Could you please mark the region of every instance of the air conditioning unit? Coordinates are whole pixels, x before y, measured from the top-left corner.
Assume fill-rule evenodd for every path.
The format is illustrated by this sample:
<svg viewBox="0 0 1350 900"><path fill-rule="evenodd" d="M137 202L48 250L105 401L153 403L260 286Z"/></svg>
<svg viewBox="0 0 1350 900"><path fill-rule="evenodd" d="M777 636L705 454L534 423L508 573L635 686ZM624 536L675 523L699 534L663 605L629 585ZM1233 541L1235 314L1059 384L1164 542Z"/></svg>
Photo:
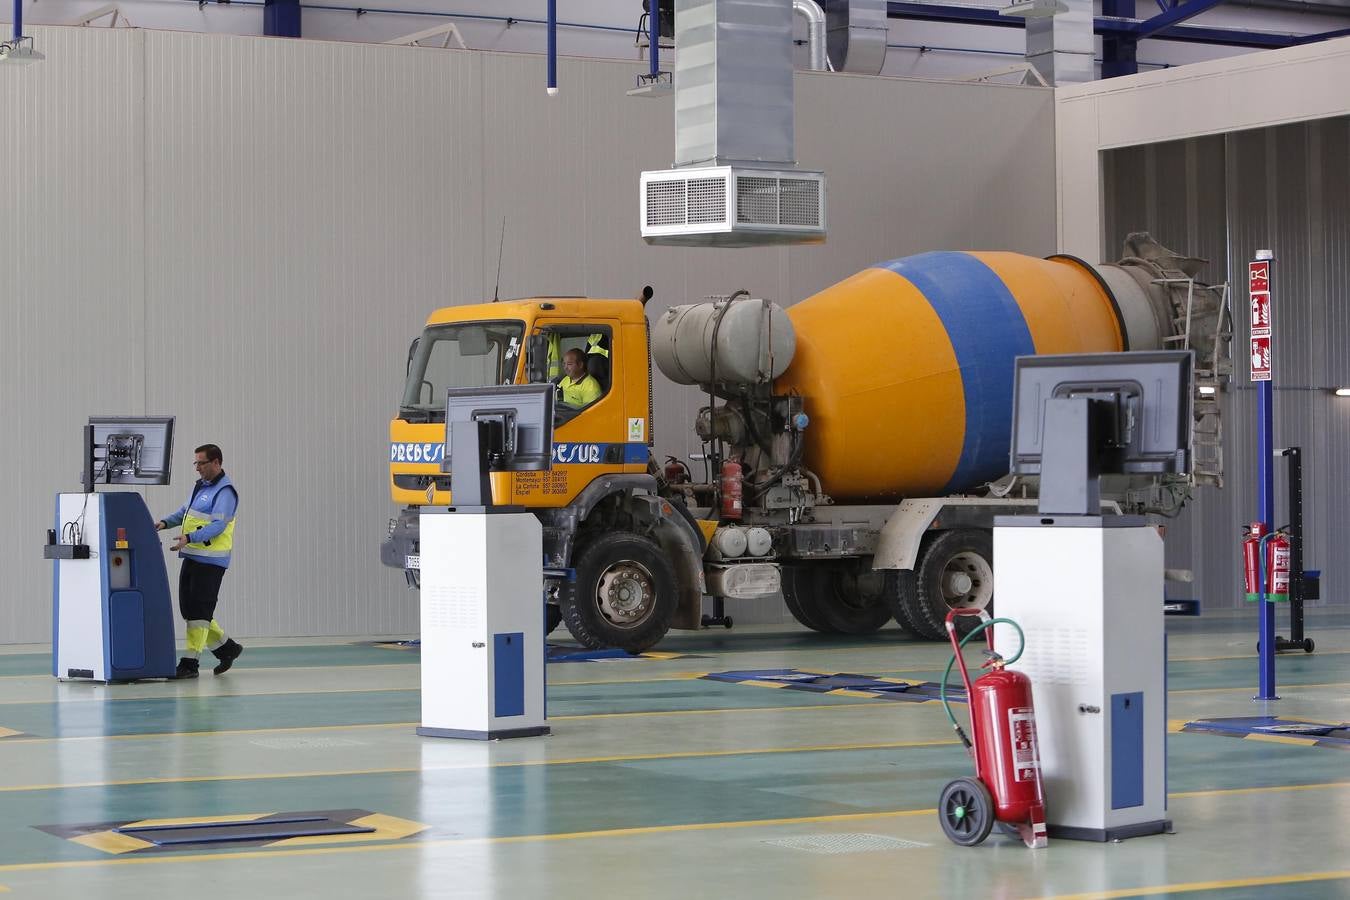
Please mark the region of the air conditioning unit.
<svg viewBox="0 0 1350 900"><path fill-rule="evenodd" d="M641 173L641 235L650 244L692 246L743 247L792 243L822 243L825 238L825 180L823 172L795 170L775 170L730 166L694 166Z"/></svg>

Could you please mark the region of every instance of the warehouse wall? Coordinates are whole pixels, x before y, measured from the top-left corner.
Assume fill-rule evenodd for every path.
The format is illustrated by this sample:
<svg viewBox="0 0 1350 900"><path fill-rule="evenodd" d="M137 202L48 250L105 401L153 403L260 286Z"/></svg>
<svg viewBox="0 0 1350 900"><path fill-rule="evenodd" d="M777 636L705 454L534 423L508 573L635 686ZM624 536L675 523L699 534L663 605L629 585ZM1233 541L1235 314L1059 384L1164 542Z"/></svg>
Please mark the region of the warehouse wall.
<svg viewBox="0 0 1350 900"><path fill-rule="evenodd" d="M1140 75L1113 91L1069 89L1057 93L1060 158L1061 241L1078 252L1095 253L1098 238L1108 254L1117 253L1126 232L1145 228L1170 247L1212 260L1203 278L1233 285L1235 376L1221 400L1225 419L1227 484L1223 490L1205 489L1168 534L1168 565L1196 570L1194 596L1210 607L1240 606L1238 531L1256 515L1255 401L1246 356L1249 316L1245 265L1258 248L1275 252L1275 446L1301 446L1304 457L1306 567L1324 570L1322 604L1350 601L1350 577L1336 566L1340 536L1350 525L1343 499L1350 488L1350 401L1332 396L1326 388L1350 385L1350 121L1350 97L1343 88L1350 75L1350 41L1339 41L1325 46L1251 56L1248 66L1197 67L1170 80ZM1277 465L1277 525L1288 522L1283 463Z"/></svg>
<svg viewBox="0 0 1350 900"><path fill-rule="evenodd" d="M160 515L181 504L191 483L190 451L198 442L217 441L243 497L235 563L225 584L224 622L242 636L407 633L416 630L416 598L376 554L392 506L386 489L387 422L400 390L406 346L432 308L491 296L503 218L506 222L501 296L553 293L632 297L646 283L657 289L651 309L743 288L784 303L800 299L870 263L929 249L996 247L1043 254L1055 250L1052 93L1043 89L802 74L797 78L798 158L829 176L830 240L821 247L730 251L648 248L637 235L637 173L669 165L674 154L671 104L625 97L639 65L565 58L559 68L568 90L552 100L541 91L539 57L198 34L39 28L45 63L4 71L0 86L0 132L0 170L16 174L0 224L0 271L4 272L0 394L11 431L0 447L1 564L10 577L0 600L0 643L49 640L51 571L37 553L56 492L78 485L80 424L91 414L175 414L178 418L175 484L145 492ZM697 393L658 382L656 452L686 454ZM734 610L739 621L783 619L779 604L764 602Z"/></svg>

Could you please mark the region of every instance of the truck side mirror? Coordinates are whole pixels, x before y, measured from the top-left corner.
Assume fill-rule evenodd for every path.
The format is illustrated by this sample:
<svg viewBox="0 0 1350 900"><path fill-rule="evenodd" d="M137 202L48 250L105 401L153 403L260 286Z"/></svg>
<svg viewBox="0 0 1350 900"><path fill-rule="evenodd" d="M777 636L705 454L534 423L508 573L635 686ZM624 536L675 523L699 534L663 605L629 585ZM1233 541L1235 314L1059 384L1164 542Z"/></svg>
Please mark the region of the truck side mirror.
<svg viewBox="0 0 1350 900"><path fill-rule="evenodd" d="M548 363L547 359L548 347L548 339L544 334L528 336L526 344L526 373L527 383L543 383L547 381Z"/></svg>

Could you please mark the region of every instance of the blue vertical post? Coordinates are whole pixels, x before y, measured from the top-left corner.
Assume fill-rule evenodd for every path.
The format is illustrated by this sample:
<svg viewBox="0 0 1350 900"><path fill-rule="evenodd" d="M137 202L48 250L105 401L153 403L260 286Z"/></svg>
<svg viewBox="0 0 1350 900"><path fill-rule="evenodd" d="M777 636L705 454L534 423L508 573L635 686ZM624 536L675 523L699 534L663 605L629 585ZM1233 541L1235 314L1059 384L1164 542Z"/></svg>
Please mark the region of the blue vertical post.
<svg viewBox="0 0 1350 900"><path fill-rule="evenodd" d="M547 7L547 93L551 96L558 94L556 64L557 47L556 42L557 25L556 10L556 0L548 0Z"/></svg>
<svg viewBox="0 0 1350 900"><path fill-rule="evenodd" d="M1137 54L1137 41L1133 34L1125 33L1114 33L1102 35L1103 57L1101 75L1102 79L1134 74L1138 73ZM1102 0L1102 16L1133 19L1136 13L1135 0Z"/></svg>
<svg viewBox="0 0 1350 900"><path fill-rule="evenodd" d="M1273 407L1273 387L1270 381L1258 382L1258 445L1259 519L1266 525L1267 533L1272 533L1274 524ZM1267 600L1260 603L1259 638L1260 642L1259 661L1259 700L1276 700L1275 665L1276 635L1275 630L1275 604ZM1268 587L1262 586L1263 600L1269 596Z"/></svg>
<svg viewBox="0 0 1350 900"><path fill-rule="evenodd" d="M23 36L22 9L23 0L14 0L13 29L13 40L16 46Z"/></svg>
<svg viewBox="0 0 1350 900"><path fill-rule="evenodd" d="M1258 517L1265 525L1267 534L1273 534L1275 516L1274 503L1273 379L1273 350L1268 380L1257 381L1258 469ZM1276 700L1275 657L1277 639L1275 629L1275 605L1268 600L1268 587L1260 584L1259 589L1262 600L1259 604L1259 693L1256 700ZM1269 251L1257 251L1256 260L1272 260ZM1273 333L1273 301L1269 327ZM1270 265L1273 276L1273 260Z"/></svg>
<svg viewBox="0 0 1350 900"><path fill-rule="evenodd" d="M656 80L660 75L659 56L660 17L658 3L654 0L649 5L648 23L649 27L649 59L650 63L649 72L651 79Z"/></svg>
<svg viewBox="0 0 1350 900"><path fill-rule="evenodd" d="M264 34L270 36L301 37L301 9L300 0L264 0Z"/></svg>

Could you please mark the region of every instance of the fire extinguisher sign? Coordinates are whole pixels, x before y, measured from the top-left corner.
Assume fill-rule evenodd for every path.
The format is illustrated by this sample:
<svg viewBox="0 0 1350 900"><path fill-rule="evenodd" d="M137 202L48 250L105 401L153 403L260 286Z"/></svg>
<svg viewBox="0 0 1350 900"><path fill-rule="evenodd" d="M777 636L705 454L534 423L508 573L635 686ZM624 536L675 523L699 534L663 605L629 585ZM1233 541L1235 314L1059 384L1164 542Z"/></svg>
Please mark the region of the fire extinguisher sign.
<svg viewBox="0 0 1350 900"><path fill-rule="evenodd" d="M1019 782L1036 779L1039 766L1039 759L1034 712L1032 708L1013 708L1008 711L1013 751L1014 779Z"/></svg>
<svg viewBox="0 0 1350 900"><path fill-rule="evenodd" d="M1251 382L1271 381L1273 357L1271 322L1270 260L1254 260L1249 263L1249 292L1251 307L1250 350Z"/></svg>

